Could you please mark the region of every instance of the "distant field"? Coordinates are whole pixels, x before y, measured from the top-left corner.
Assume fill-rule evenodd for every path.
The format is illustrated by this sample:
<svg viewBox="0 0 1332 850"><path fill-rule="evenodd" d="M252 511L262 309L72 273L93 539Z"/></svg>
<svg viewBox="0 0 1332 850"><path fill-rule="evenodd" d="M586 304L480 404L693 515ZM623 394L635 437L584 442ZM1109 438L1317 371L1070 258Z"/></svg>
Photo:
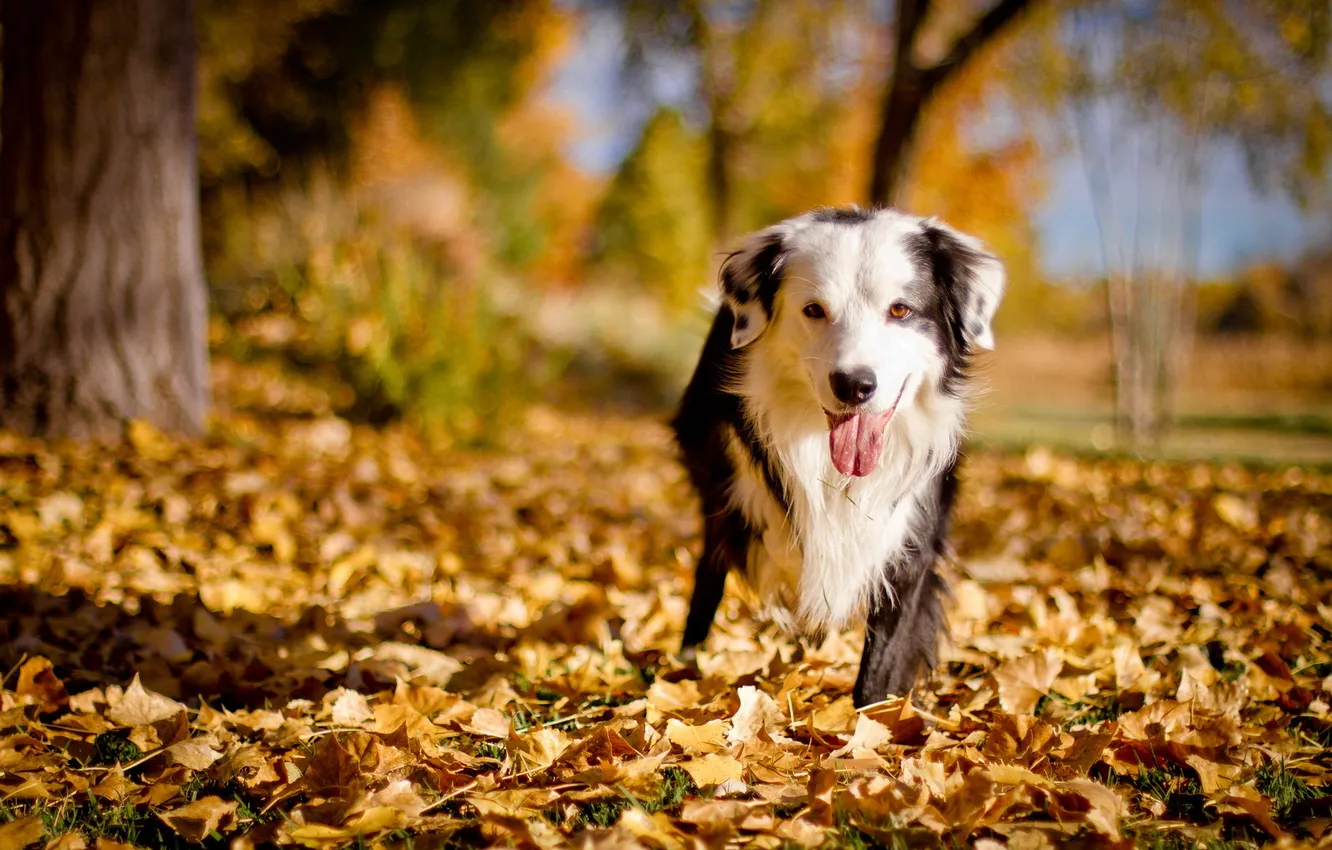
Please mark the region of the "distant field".
<svg viewBox="0 0 1332 850"><path fill-rule="evenodd" d="M1163 455L1175 457L1218 457L1332 465L1332 342L1305 342L1288 339L1199 339L1187 361L1177 401L1181 424L1160 446ZM1104 337L1080 338L1031 337L1002 339L997 354L987 356L979 371L990 390L978 406L974 420L975 437L983 443L1006 446L1045 443L1077 450L1112 450L1113 385L1108 343Z"/></svg>
<svg viewBox="0 0 1332 850"><path fill-rule="evenodd" d="M1308 342L1287 338L1207 338L1195 342L1180 383L1177 402L1181 425L1159 447L1164 456L1191 459L1228 458L1270 462L1332 465L1332 341ZM980 444L1013 449L1039 442L1075 451L1113 451L1113 385L1109 343L1103 334L1074 337L1000 335L997 352L984 355L976 371L988 390L976 406L972 434ZM671 324L645 304L628 311L616 299L582 299L580 321L595 320L579 334L557 340L575 351L567 377L541 401L569 408L595 406L664 417L675 404L698 355L704 324ZM568 306L555 303L540 311L547 317L562 317ZM572 328L577 322L564 319L561 324Z"/></svg>

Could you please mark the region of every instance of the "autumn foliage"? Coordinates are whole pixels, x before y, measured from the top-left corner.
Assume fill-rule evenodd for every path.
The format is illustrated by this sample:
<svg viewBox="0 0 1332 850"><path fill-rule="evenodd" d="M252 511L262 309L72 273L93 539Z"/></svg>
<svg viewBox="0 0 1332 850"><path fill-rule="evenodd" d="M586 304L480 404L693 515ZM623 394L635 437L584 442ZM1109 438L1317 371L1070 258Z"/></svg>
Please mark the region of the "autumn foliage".
<svg viewBox="0 0 1332 850"><path fill-rule="evenodd" d="M858 656L855 632L807 646L774 632L736 595L695 668L675 661L698 530L690 495L660 422L535 410L490 454L434 453L407 428L350 426L316 403L281 416L259 404L257 375L223 360L218 369L233 410L201 444L178 443L139 423L106 448L0 437L0 846L305 846L873 846L1157 841L1169 846L1321 835L1330 817L1324 782L1332 740L1328 583L1332 568L1332 479L1313 471L1080 459L1043 451L969 456L952 563L951 638L933 675L913 696L855 712L850 697Z"/></svg>
<svg viewBox="0 0 1332 850"><path fill-rule="evenodd" d="M658 412L607 412L625 396L678 391L667 361L695 353L698 296L727 238L815 205L863 200L887 77L890 22L867 0L757 2L748 16L698 13L705 4L618 4L631 37L635 12L693 10L693 26L670 48L698 67L693 103L659 107L615 174L586 174L567 155L579 128L548 95L597 4L445 0L200 2L200 155L217 413L204 440L185 442L133 421L115 443L79 444L0 434L0 850L156 847L840 848L997 846L1227 847L1332 841L1332 475L1323 469L1074 456L1042 448L968 451L950 561L949 642L916 692L856 712L851 698L861 638L855 629L813 645L775 631L743 592L730 593L697 664L676 658L699 539L697 508ZM1032 113L1054 114L1081 80L1059 39L1062 6L1034 3L1030 14L950 76L923 117L903 196L908 206L989 240L1010 268L1009 327L1100 328L1099 293L1040 284L1034 216L1044 198L1051 152ZM1204 67L1235 94L1213 123L1252 149L1274 144L1273 178L1321 173L1329 133L1305 83L1326 42L1326 4L1233 3L1279 29L1271 57L1302 56L1269 99L1261 83L1278 70L1214 4L1171 1L1153 7L1183 27L1177 52L1132 43L1114 84L1187 117ZM1311 340L1329 326L1317 295L1327 280L1313 257L1307 270L1271 273L1202 299L1200 315L1218 328L1265 329L1274 315ZM1192 389L1230 410L1220 383L1320 397L1327 375L1304 339L1264 361L1237 342ZM1070 407L1110 372L1081 341L1036 349L1039 364L1077 361L1079 382L1038 372L1000 347L1022 398L1038 380ZM935 52L985 4L940 2L920 49ZM587 329L593 313L654 356L632 360ZM563 372L561 401L533 404ZM1112 4L1069 3L1095 20Z"/></svg>

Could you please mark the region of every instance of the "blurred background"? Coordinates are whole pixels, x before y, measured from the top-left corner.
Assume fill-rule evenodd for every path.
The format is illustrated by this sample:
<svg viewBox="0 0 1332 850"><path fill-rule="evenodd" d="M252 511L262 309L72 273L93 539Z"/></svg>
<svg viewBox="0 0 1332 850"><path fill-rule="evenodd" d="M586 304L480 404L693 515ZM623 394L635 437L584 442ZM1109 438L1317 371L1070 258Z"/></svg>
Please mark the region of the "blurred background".
<svg viewBox="0 0 1332 850"><path fill-rule="evenodd" d="M199 137L205 255L212 302L210 334L219 407L325 412L374 423L404 418L446 442L484 446L533 403L664 417L683 386L709 320L706 302L721 254L739 235L815 206L888 201L982 237L1007 261L1011 284L997 321L998 349L979 368L990 389L979 405L974 436L983 445L1046 443L1082 451L1120 450L1332 463L1332 274L1326 162L1332 142L1329 3L1306 0L935 0L683 0L206 0L200 4Z"/></svg>

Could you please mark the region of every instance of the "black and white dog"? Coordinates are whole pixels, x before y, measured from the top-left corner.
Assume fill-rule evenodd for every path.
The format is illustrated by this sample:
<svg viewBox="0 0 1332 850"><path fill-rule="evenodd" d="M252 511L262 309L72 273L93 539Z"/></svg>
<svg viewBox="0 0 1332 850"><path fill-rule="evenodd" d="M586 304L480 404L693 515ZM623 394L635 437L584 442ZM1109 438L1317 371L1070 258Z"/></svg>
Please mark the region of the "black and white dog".
<svg viewBox="0 0 1332 850"><path fill-rule="evenodd" d="M752 234L721 268L722 302L673 424L688 472L701 498L705 537L682 643L687 657L708 635L730 569L740 571L770 616L790 631L818 635L865 614L866 636L854 698L857 707L909 691L922 668L932 668L942 625L943 582L937 571L956 488L955 467L964 426L966 367L974 347L992 348L991 321L1005 289L1002 265L978 241L938 222L887 209L820 209Z"/></svg>

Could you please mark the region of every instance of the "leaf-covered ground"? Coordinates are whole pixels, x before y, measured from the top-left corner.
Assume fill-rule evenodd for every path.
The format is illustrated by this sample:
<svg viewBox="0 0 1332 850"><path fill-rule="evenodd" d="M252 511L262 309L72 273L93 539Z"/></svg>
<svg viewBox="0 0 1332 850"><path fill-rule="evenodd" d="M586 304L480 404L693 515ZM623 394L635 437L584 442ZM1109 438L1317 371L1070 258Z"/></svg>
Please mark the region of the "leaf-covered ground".
<svg viewBox="0 0 1332 850"><path fill-rule="evenodd" d="M138 425L116 447L61 446L0 434L0 848L217 846L842 847L1133 843L1175 847L1320 839L1332 824L1332 518L1332 477L1318 472L1075 459L1043 452L968 457L952 573L951 638L932 680L914 695L856 714L849 697L858 658L857 632L805 647L756 622L741 594L731 593L696 669L674 660L698 541L695 508L660 423L535 411L498 451L433 452L404 429L362 429L331 418L223 417L202 444L177 443Z"/></svg>

